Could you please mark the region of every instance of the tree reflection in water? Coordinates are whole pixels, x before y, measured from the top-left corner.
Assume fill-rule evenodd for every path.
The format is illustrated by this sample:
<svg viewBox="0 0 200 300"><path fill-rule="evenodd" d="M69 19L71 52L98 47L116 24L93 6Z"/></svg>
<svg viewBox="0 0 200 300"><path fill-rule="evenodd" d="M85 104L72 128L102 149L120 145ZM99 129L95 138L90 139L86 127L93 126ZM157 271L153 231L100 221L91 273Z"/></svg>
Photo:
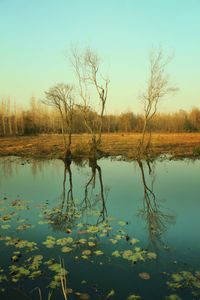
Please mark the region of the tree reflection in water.
<svg viewBox="0 0 200 300"><path fill-rule="evenodd" d="M60 197L59 197L61 200L61 204L53 209L48 215L49 220L50 220L54 230L66 230L66 228L72 228L75 223L76 218L77 216L76 205L74 200L73 191L73 180L71 168L71 161L66 161L68 162L64 162L64 172L63 177L62 192ZM68 178L69 186L67 191L66 189L67 174L68 174Z"/></svg>
<svg viewBox="0 0 200 300"><path fill-rule="evenodd" d="M86 182L84 190L84 197L82 202L75 202L74 198L73 189L73 179L71 167L71 161L65 162L64 165L64 171L62 189L62 193L60 197L61 201L60 205L52 209L50 213L48 213L48 218L54 229L55 230L61 230L72 229L75 225L77 219L87 214L88 212L95 211L95 216L97 216L96 224L103 222L107 219L107 211L106 204L107 190L105 193L103 182L101 167L97 164L97 159L93 157L94 158L89 159L89 166L91 169L91 175L88 181ZM96 183L98 177L100 190L98 194L98 192L93 195L94 190L96 193ZM68 189L66 189L67 183L67 177L68 179Z"/></svg>
<svg viewBox="0 0 200 300"><path fill-rule="evenodd" d="M108 190L104 191L104 187L101 167L98 165L96 157L93 157L89 159L89 166L91 169L91 175L88 181L85 186L84 194L84 198L82 202L82 207L86 209L95 209L99 203L101 207L97 221L97 224L104 222L107 218L108 214L107 213L106 202L107 194ZM100 188L100 192L93 197L93 191L95 190L96 184L96 176L98 179Z"/></svg>
<svg viewBox="0 0 200 300"><path fill-rule="evenodd" d="M167 247L164 241L163 236L166 231L169 224L175 224L175 217L167 212L165 208L161 207L159 199L156 196L154 191L155 175L155 163L148 160L146 161L148 172L148 179L150 179L150 183L147 182L147 175L145 172L144 164L141 160L137 160L141 173L143 188L144 193L143 202L143 208L139 214L142 219L145 220L148 231L149 241L149 247L154 249L154 251L158 250L161 246L167 249Z"/></svg>

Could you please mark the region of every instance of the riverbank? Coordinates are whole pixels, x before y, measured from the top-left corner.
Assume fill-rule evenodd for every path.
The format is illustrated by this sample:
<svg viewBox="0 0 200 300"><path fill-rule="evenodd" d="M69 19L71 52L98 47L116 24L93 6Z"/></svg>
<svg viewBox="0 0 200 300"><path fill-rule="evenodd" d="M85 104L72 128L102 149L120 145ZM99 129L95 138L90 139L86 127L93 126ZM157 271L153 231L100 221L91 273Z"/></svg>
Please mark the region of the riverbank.
<svg viewBox="0 0 200 300"><path fill-rule="evenodd" d="M64 150L63 146L62 135L54 134L50 134L48 135L29 136L17 137L12 137L0 138L0 156L16 156L36 158L62 158ZM153 156L168 154L175 158L190 157L196 157L200 156L200 133L156 133L152 135L152 142ZM137 134L118 133L116 134L103 134L102 139L102 144L101 146L102 156L121 156L132 159L136 158L137 154L137 148L141 135ZM85 134L77 134L72 136L72 153L74 157L87 157L89 149L89 135Z"/></svg>

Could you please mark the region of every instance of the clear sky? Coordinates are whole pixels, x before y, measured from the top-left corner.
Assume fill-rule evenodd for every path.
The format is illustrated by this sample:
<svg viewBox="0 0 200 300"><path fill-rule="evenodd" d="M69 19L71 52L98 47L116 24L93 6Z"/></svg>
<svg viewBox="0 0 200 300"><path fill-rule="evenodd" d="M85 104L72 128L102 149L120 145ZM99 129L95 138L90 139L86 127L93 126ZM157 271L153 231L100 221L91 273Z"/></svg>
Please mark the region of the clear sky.
<svg viewBox="0 0 200 300"><path fill-rule="evenodd" d="M97 50L101 57L111 80L107 107L107 111L117 112L130 110L138 112L142 107L139 97L148 75L148 56L152 47L162 47L166 53L174 53L174 57L168 68L171 79L180 89L178 93L162 102L160 110L173 111L180 109L189 109L195 106L200 107L200 0L54 0L0 0L0 97L10 97L18 103L27 104L32 95L42 99L44 91L56 83L73 81L72 69L66 57L67 51L73 43L77 43L82 47L89 46Z"/></svg>

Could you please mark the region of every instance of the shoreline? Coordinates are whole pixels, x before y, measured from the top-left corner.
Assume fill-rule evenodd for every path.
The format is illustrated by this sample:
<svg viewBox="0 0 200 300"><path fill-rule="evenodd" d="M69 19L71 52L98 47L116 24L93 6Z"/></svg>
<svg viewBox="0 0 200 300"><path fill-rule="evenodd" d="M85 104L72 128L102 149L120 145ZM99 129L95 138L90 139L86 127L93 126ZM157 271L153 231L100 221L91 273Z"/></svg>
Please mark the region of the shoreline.
<svg viewBox="0 0 200 300"><path fill-rule="evenodd" d="M15 156L29 158L33 158L62 159L64 152L63 142L61 134L40 134L42 135L30 136L6 137L0 137L0 156ZM200 133L152 133L152 149L151 153L152 157L157 157L161 155L169 155L173 158L200 158ZM102 135L102 143L100 147L100 157L112 157L121 156L122 158L133 159L137 159L137 146L142 135L138 133L110 133ZM88 158L90 136L87 134L74 134L72 137L72 145L71 149L73 158Z"/></svg>

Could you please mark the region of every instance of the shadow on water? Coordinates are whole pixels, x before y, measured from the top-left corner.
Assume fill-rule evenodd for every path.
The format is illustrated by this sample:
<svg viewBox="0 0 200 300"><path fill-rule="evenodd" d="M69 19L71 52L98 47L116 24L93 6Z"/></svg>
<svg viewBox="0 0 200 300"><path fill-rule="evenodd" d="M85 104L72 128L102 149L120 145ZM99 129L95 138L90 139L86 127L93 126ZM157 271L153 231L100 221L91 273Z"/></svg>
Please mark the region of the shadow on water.
<svg viewBox="0 0 200 300"><path fill-rule="evenodd" d="M159 249L164 247L166 249L168 248L164 241L164 234L166 231L169 224L175 224L175 216L168 213L165 208L161 207L160 201L156 196L154 190L154 186L156 177L155 170L155 165L156 165L155 161L146 160L145 162L147 168L145 169L143 161L137 160L138 165L141 172L141 175L143 187L143 208L139 211L139 216L145 221L148 233L149 241L149 245L148 247L158 253ZM148 175L148 180L146 179ZM147 172L144 171L147 170Z"/></svg>

